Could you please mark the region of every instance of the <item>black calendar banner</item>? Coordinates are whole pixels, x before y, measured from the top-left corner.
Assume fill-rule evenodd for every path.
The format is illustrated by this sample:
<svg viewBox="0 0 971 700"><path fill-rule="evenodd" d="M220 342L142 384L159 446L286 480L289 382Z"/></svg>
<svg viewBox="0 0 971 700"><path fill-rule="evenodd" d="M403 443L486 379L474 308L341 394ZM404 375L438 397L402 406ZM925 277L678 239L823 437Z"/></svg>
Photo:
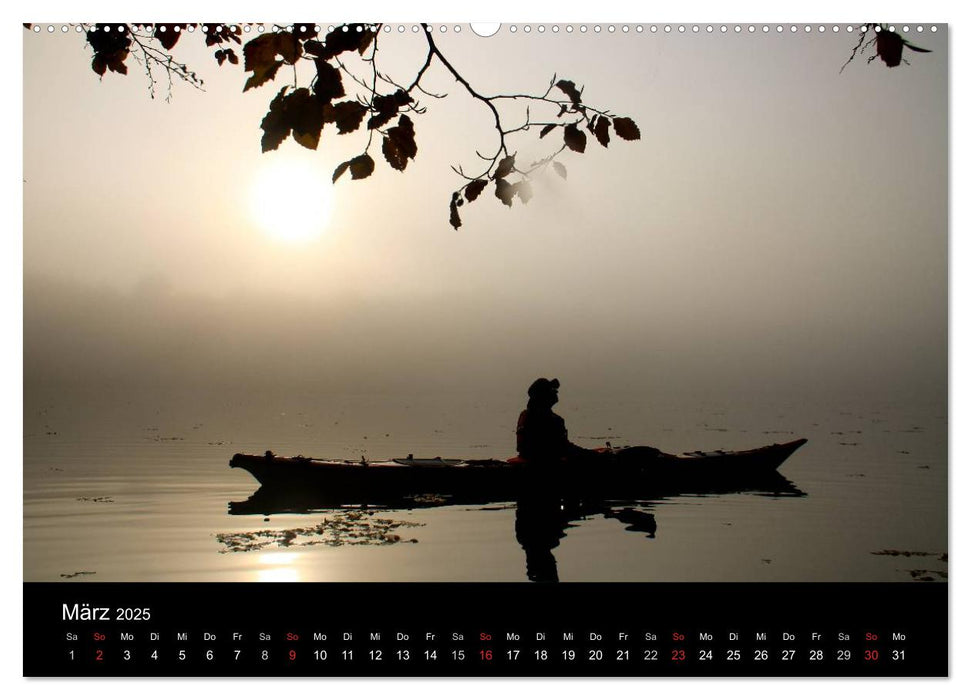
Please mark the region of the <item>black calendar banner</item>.
<svg viewBox="0 0 971 700"><path fill-rule="evenodd" d="M525 676L947 676L947 585L935 584L573 584L546 586L507 584L25 584L25 676Z"/></svg>

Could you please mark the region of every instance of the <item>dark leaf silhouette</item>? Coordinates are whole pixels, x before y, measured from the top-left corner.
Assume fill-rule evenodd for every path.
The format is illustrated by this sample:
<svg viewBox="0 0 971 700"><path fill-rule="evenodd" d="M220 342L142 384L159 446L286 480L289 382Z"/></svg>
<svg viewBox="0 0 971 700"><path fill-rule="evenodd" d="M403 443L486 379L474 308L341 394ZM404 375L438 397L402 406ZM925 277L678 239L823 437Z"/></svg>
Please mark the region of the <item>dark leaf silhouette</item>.
<svg viewBox="0 0 971 700"><path fill-rule="evenodd" d="M238 65L239 61L238 56L232 48L228 48L223 51L225 55L232 64Z"/></svg>
<svg viewBox="0 0 971 700"><path fill-rule="evenodd" d="M362 179L366 178L372 174L375 166L374 161L371 156L366 153L340 164L335 171L333 177L333 183L349 169L353 180Z"/></svg>
<svg viewBox="0 0 971 700"><path fill-rule="evenodd" d="M317 54L326 59L331 59L346 51L357 51L360 55L364 54L374 37L374 32L370 30L366 24L360 23L352 23L337 27L326 35L323 44L323 53ZM359 27L362 31L357 31Z"/></svg>
<svg viewBox="0 0 971 700"><path fill-rule="evenodd" d="M608 117L599 116L590 122L590 129L600 144L606 148L608 145L610 140L609 129L611 121Z"/></svg>
<svg viewBox="0 0 971 700"><path fill-rule="evenodd" d="M299 23L293 23L294 35L302 41L309 40L318 35L314 22L307 22Z"/></svg>
<svg viewBox="0 0 971 700"><path fill-rule="evenodd" d="M613 124L615 133L621 138L625 140L639 140L641 136L639 129L636 124L632 119L625 117L619 117L614 119Z"/></svg>
<svg viewBox="0 0 971 700"><path fill-rule="evenodd" d="M516 193L516 186L503 179L496 179L496 197L500 199L505 205L511 207Z"/></svg>
<svg viewBox="0 0 971 700"><path fill-rule="evenodd" d="M567 147L574 151L581 153L585 152L586 140L586 135L574 124L568 124L564 129L564 141Z"/></svg>
<svg viewBox="0 0 971 700"><path fill-rule="evenodd" d="M554 161L552 165L554 169L563 179L567 179L567 171L564 165L558 162Z"/></svg>
<svg viewBox="0 0 971 700"><path fill-rule="evenodd" d="M465 188L465 196L467 201L471 202L477 199L487 185L487 180L478 179L469 183Z"/></svg>
<svg viewBox="0 0 971 700"><path fill-rule="evenodd" d="M531 183L527 180L523 180L516 184L516 193L524 205L532 198L533 194Z"/></svg>
<svg viewBox="0 0 971 700"><path fill-rule="evenodd" d="M252 88L260 86L274 78L277 71L283 62L276 59L277 51L277 39L273 33L259 36L248 42L243 48L244 60L244 70L253 73L244 85L244 92Z"/></svg>
<svg viewBox="0 0 971 700"><path fill-rule="evenodd" d="M98 75L103 76L107 70L122 74L127 74L127 67L124 63L128 56L132 41L127 29L122 32L117 31L113 25L97 24L85 35L94 52L94 56L92 60L92 68Z"/></svg>
<svg viewBox="0 0 971 700"><path fill-rule="evenodd" d="M544 126L540 133L540 138L542 139L552 131L558 125L554 124L549 124Z"/></svg>
<svg viewBox="0 0 971 700"><path fill-rule="evenodd" d="M156 26L153 35L166 50L170 50L175 46L183 31L188 26L185 24L166 24Z"/></svg>
<svg viewBox="0 0 971 700"><path fill-rule="evenodd" d="M312 96L307 88L300 88L287 95L285 106L285 116L287 123L292 130L293 138L301 145L314 151L318 146L324 121L323 109L319 101Z"/></svg>
<svg viewBox="0 0 971 700"><path fill-rule="evenodd" d="M504 178L513 171L515 164L515 155L511 156L508 156L500 160L496 168L494 175L495 179Z"/></svg>
<svg viewBox="0 0 971 700"><path fill-rule="evenodd" d="M449 223L457 230L462 224L458 209L460 200L457 192L453 194L450 204L450 214Z"/></svg>
<svg viewBox="0 0 971 700"><path fill-rule="evenodd" d="M334 123L337 127L339 134L351 133L359 128L367 111L367 107L353 100L348 100L331 105L329 104L323 106L323 118L326 123Z"/></svg>
<svg viewBox="0 0 971 700"><path fill-rule="evenodd" d="M219 66L221 66L227 57L222 50L218 50L213 54L217 60Z"/></svg>
<svg viewBox="0 0 971 700"><path fill-rule="evenodd" d="M317 70L317 75L313 83L313 91L318 100L323 103L328 103L337 98L345 97L345 91L339 69L322 59L316 59L315 62Z"/></svg>
<svg viewBox="0 0 971 700"><path fill-rule="evenodd" d="M100 54L96 53L92 60L92 70L100 76L104 75L107 69L107 63L104 57Z"/></svg>
<svg viewBox="0 0 971 700"><path fill-rule="evenodd" d="M290 133L291 130L286 118L286 93L289 88L283 87L271 102L268 111L260 125L264 133L261 141L262 151L265 152L277 149Z"/></svg>
<svg viewBox="0 0 971 700"><path fill-rule="evenodd" d="M581 93L577 89L574 83L568 80L559 80L555 85L568 96L575 108L581 103Z"/></svg>
<svg viewBox="0 0 971 700"><path fill-rule="evenodd" d="M903 41L902 37L895 33L887 31L881 31L877 33L876 49L877 53L888 67L895 67L900 65L902 59Z"/></svg>
<svg viewBox="0 0 971 700"><path fill-rule="evenodd" d="M252 88L260 86L269 81L274 79L278 68L283 65L283 61L274 61L267 66L262 68L254 73L246 82L244 86L244 92Z"/></svg>
<svg viewBox="0 0 971 700"><path fill-rule="evenodd" d="M408 160L417 157L417 147L413 122L407 115L400 115L398 125L389 129L383 140L382 149L385 158L392 168L401 171L405 170Z"/></svg>
<svg viewBox="0 0 971 700"><path fill-rule="evenodd" d="M275 39L272 34L265 34L256 37L245 44L243 48L244 62L244 71L251 72L257 70L258 68L272 63L275 59L276 54Z"/></svg>
<svg viewBox="0 0 971 700"><path fill-rule="evenodd" d="M295 34L288 32L279 32L272 35L275 39L275 44L276 52L283 57L284 61L291 65L295 64L301 54L300 43Z"/></svg>
<svg viewBox="0 0 971 700"><path fill-rule="evenodd" d="M391 95L376 95L372 101L372 108L375 112L368 121L367 129L373 129L380 128L388 123L397 115L400 108L411 103L412 99L405 90L400 89Z"/></svg>
<svg viewBox="0 0 971 700"><path fill-rule="evenodd" d="M304 52L315 57L322 57L326 51L324 46L320 41L313 39L305 42L303 46Z"/></svg>
<svg viewBox="0 0 971 700"><path fill-rule="evenodd" d="M930 50L914 46L904 39L897 33L884 29L876 33L876 53L884 62L889 67L898 67L902 61L903 48L906 47L914 51L928 54Z"/></svg>
<svg viewBox="0 0 971 700"><path fill-rule="evenodd" d="M124 62L127 59L129 51L125 50L119 50L105 57L108 69L111 71L122 74L127 74L127 67Z"/></svg>
<svg viewBox="0 0 971 700"><path fill-rule="evenodd" d="M221 44L227 41L232 41L238 44L241 43L239 26L233 31L232 25L223 23L217 23L204 25L204 29L206 37L205 43L207 47Z"/></svg>

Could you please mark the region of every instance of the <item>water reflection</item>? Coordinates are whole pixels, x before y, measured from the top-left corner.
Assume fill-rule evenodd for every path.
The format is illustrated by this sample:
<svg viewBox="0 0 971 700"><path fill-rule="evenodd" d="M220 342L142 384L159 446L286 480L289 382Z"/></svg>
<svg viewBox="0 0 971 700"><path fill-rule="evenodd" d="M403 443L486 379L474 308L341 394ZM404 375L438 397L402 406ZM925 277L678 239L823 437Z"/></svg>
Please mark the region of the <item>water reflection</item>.
<svg viewBox="0 0 971 700"><path fill-rule="evenodd" d="M517 501L515 525L515 537L525 554L527 579L534 582L559 582L557 562L553 551L567 534L567 530L580 521L595 515L617 520L627 526L626 531L642 533L649 539L655 539L658 527L654 513L646 511L645 507L653 507L657 503L604 501L582 501L543 492L534 488L524 493ZM759 479L758 483L750 483L746 487L733 489L724 493L750 492L754 495L773 497L803 497L808 495L776 472ZM717 496L724 492L710 491L706 493L693 494L699 496Z"/></svg>
<svg viewBox="0 0 971 700"><path fill-rule="evenodd" d="M534 497L521 499L517 504L515 523L515 533L517 541L525 552L527 577L533 582L558 582L557 563L552 551L565 535L565 529L569 524L571 518L564 511L559 498Z"/></svg>
<svg viewBox="0 0 971 700"><path fill-rule="evenodd" d="M374 509L418 509L454 505L483 505L521 500L524 496L524 490L531 494L543 494L537 484L530 483L526 489L521 488L516 492L474 497L464 494L460 496L446 493L424 493L408 495L373 503L355 502L316 491L277 487L269 484L261 486L245 500L228 502L229 515L250 515L301 514L346 507ZM726 494L745 493L774 497L799 497L807 495L777 471L754 478L723 483L713 483L704 489L693 488L675 488L662 485L637 491L632 497L639 501L654 500L686 495L697 496L713 496ZM624 502L620 499L605 498L598 502ZM564 494L554 494L558 499Z"/></svg>
<svg viewBox="0 0 971 700"><path fill-rule="evenodd" d="M299 582L299 567L294 565L300 555L293 553L285 553L269 553L261 554L258 558L258 562L261 567L257 572L257 582Z"/></svg>
<svg viewBox="0 0 971 700"><path fill-rule="evenodd" d="M661 488L636 500L578 499L534 484L521 490L516 500L515 539L525 555L526 578L534 582L557 582L559 578L555 550L571 528L590 517L602 517L623 523L625 531L642 534L647 540L657 537L658 525L654 509L671 497L687 495L705 497L740 493L772 498L803 497L808 495L776 471L753 480L728 486L714 486L704 491L682 492ZM339 503L313 492L281 490L263 485L245 501L229 502L228 508L231 515L263 515L331 511L342 506L359 506L363 504ZM468 504L468 499L456 499L446 494L424 494L410 498L381 505L368 505L368 512L372 515L383 510L432 508L461 503ZM259 571L260 580L296 580L297 572L292 559L266 559L259 560L274 567ZM481 499L478 504L509 503L508 499L504 500ZM267 554L263 557L294 557L292 554Z"/></svg>

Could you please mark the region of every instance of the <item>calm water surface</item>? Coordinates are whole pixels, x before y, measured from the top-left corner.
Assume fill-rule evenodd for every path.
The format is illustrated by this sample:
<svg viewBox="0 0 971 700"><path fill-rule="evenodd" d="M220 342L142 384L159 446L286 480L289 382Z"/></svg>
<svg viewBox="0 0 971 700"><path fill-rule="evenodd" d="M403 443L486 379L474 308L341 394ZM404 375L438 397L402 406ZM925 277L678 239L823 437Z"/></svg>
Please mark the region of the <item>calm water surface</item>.
<svg viewBox="0 0 971 700"><path fill-rule="evenodd" d="M227 467L233 452L264 452L353 459L403 456L508 457L514 453L514 424L521 406L510 397L472 403L455 396L341 396L218 403L180 399L134 404L110 396L74 406L50 400L25 407L24 466L24 568L27 581L526 581L526 557L515 536L516 503L387 510L325 510L301 514L231 515L227 504L246 500L258 486L248 473ZM573 516L553 552L555 571L561 581L872 581L947 580L947 420L944 406L856 405L851 401L812 404L752 402L742 406L679 398L661 410L644 408L641 401L611 398L557 406L575 441L586 446L652 444L668 451L742 449L804 437L810 441L780 468L801 495L749 493L690 495L620 504ZM640 526L653 515L654 534Z"/></svg>

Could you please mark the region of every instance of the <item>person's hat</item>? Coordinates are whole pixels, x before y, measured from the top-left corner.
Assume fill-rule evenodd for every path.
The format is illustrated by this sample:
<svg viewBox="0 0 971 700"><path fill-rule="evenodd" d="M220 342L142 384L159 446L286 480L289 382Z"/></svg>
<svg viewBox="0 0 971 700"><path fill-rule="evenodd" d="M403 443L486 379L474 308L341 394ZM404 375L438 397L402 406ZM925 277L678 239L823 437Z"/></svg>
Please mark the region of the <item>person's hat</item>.
<svg viewBox="0 0 971 700"><path fill-rule="evenodd" d="M558 390L560 385L559 381L555 378L551 380L544 378L539 378L532 383L528 390L528 396L531 398L548 395Z"/></svg>

